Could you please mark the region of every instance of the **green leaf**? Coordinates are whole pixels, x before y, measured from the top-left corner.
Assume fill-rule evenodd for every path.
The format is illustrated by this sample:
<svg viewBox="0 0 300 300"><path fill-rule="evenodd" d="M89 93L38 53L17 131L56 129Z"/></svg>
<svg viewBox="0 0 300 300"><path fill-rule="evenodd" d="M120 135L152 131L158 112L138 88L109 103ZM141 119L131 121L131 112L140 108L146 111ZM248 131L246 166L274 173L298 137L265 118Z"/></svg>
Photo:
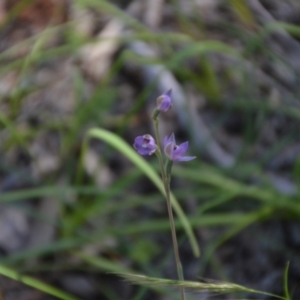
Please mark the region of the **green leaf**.
<svg viewBox="0 0 300 300"><path fill-rule="evenodd" d="M284 276L284 295L286 299L286 300L290 300L291 299L290 296L288 286L288 277L289 265L290 263L288 262L285 269Z"/></svg>
<svg viewBox="0 0 300 300"><path fill-rule="evenodd" d="M40 281L31 277L22 275L13 270L6 267L0 265L0 274L7 277L20 282L43 292L56 297L60 299L67 300L79 300L79 299L67 293Z"/></svg>
<svg viewBox="0 0 300 300"><path fill-rule="evenodd" d="M235 12L238 17L246 26L250 28L254 28L255 25L255 21L252 13L247 4L244 0L230 0L230 3Z"/></svg>

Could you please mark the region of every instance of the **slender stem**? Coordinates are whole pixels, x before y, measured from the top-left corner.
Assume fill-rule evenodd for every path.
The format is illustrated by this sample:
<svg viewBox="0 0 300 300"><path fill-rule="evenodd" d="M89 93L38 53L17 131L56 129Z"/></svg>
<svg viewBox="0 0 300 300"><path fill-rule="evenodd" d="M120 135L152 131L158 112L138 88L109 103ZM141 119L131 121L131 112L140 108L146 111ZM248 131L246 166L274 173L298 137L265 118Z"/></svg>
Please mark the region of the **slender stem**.
<svg viewBox="0 0 300 300"><path fill-rule="evenodd" d="M175 259L177 270L178 277L180 281L184 281L183 271L179 253L178 245L175 226L174 218L173 214L171 201L170 194L170 175L166 173L164 168L162 156L162 152L158 127L158 119L154 117L155 133L158 150L156 152L159 162L162 178L166 195L166 199L169 219L170 223L171 232L173 245ZM180 287L181 297L182 300L186 299L185 295L185 291L184 287Z"/></svg>
<svg viewBox="0 0 300 300"><path fill-rule="evenodd" d="M174 250L175 259L177 267L177 271L178 275L180 281L184 281L183 271L182 266L180 259L177 239L175 226L173 214L170 197L170 187L169 182L170 182L169 178L166 178L165 186L167 202L168 211L170 223L172 237ZM185 291L183 287L181 287L181 299L185 300Z"/></svg>
<svg viewBox="0 0 300 300"><path fill-rule="evenodd" d="M156 119L153 119L155 127L155 132L156 142L159 151L157 153L158 158L161 172L162 177L164 186L165 188L165 180L166 176L163 163L162 154L162 149L160 141L160 137L158 127L158 119L154 118Z"/></svg>

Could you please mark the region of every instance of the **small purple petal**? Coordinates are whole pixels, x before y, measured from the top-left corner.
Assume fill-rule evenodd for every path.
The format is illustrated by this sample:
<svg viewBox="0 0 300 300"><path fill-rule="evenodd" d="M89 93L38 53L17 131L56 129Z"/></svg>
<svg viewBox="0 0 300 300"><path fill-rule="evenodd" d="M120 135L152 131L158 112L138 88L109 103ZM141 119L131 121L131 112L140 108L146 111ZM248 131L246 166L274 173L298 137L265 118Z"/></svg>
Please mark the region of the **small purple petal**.
<svg viewBox="0 0 300 300"><path fill-rule="evenodd" d="M164 139L164 146L165 148L167 144L170 143L174 143L172 144L176 145L174 133L172 133L172 134L169 138L167 135Z"/></svg>
<svg viewBox="0 0 300 300"><path fill-rule="evenodd" d="M161 104L160 104L158 108L159 110L164 112L168 111L168 110L170 107L170 101L167 100L169 99L164 99Z"/></svg>
<svg viewBox="0 0 300 300"><path fill-rule="evenodd" d="M140 148L136 150L138 151L138 153L142 155L150 155L151 150L150 152L149 149L146 149Z"/></svg>
<svg viewBox="0 0 300 300"><path fill-rule="evenodd" d="M164 93L166 95L171 98L172 90L173 89L169 89L168 91Z"/></svg>
<svg viewBox="0 0 300 300"><path fill-rule="evenodd" d="M170 140L172 143L176 145L175 136L173 132L171 136L170 135Z"/></svg>
<svg viewBox="0 0 300 300"><path fill-rule="evenodd" d="M192 160L196 158L196 156L186 156L182 157L176 160L179 161L188 161Z"/></svg>
<svg viewBox="0 0 300 300"><path fill-rule="evenodd" d="M187 150L188 146L188 142L185 142L183 143L176 148L173 153L174 159L182 157Z"/></svg>
<svg viewBox="0 0 300 300"><path fill-rule="evenodd" d="M138 136L137 138L136 136L134 143L135 145L139 145L143 144L144 138L143 136Z"/></svg>
<svg viewBox="0 0 300 300"><path fill-rule="evenodd" d="M169 143L165 146L164 151L167 157L171 160L173 160L173 158L174 144L171 142Z"/></svg>
<svg viewBox="0 0 300 300"><path fill-rule="evenodd" d="M169 142L168 136L167 135L164 139L163 144L165 149L166 146Z"/></svg>

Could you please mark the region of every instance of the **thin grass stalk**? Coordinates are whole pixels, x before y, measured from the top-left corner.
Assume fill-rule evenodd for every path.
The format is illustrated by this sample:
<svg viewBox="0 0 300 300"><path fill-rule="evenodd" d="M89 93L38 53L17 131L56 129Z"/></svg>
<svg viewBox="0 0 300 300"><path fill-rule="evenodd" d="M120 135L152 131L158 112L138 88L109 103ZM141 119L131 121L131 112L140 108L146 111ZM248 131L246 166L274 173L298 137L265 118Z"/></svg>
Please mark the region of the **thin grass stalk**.
<svg viewBox="0 0 300 300"><path fill-rule="evenodd" d="M162 156L162 148L160 142L160 137L158 127L158 119L154 117L153 122L154 120L155 130L155 135L157 143L158 148L156 152L159 162L162 178L163 183L166 195L166 198L168 213L170 224L174 253L176 265L178 277L180 281L184 281L184 278L182 266L180 258L177 239L174 219L171 202L170 195L170 176L167 176L164 167ZM186 300L184 287L181 286L180 289L181 294L181 298L182 300Z"/></svg>

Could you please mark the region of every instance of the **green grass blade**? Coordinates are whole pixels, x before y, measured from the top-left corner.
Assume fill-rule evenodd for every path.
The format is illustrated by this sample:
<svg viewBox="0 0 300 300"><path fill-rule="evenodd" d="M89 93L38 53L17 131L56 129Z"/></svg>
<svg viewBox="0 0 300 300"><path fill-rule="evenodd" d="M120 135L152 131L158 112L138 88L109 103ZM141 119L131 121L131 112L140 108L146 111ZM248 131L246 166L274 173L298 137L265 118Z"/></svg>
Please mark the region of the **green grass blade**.
<svg viewBox="0 0 300 300"><path fill-rule="evenodd" d="M240 196L244 196L259 200L260 201L272 206L275 207L287 209L292 212L296 214L300 215L299 201L285 195L281 194L274 189L266 187L262 188L245 184L233 179L227 177L218 172L214 171L210 169L202 169L200 173L198 170L188 170L181 167L173 167L173 175L194 181L213 186L218 189L222 192L225 191L229 193L233 193Z"/></svg>
<svg viewBox="0 0 300 300"><path fill-rule="evenodd" d="M117 263L111 261L102 257L97 257L77 251L76 251L72 253L72 254L83 261L84 262L98 269L100 269L106 272L130 272L132 271L128 268Z"/></svg>
<svg viewBox="0 0 300 300"><path fill-rule="evenodd" d="M191 57L213 52L225 54L239 59L241 57L240 53L233 48L234 47L229 46L224 43L218 41L208 40L192 44L191 46L187 47L180 51L176 52L167 63L166 66L171 70L177 67L182 65L182 64L186 59Z"/></svg>
<svg viewBox="0 0 300 300"><path fill-rule="evenodd" d="M156 186L165 197L165 193L163 184L160 178L151 166L140 156L134 151L132 147L128 145L125 141L115 134L103 129L95 128L88 131L88 136L100 139L104 141L110 145L115 148L124 155L144 173ZM200 256L200 250L190 224L182 209L173 194L171 194L171 199L172 205L186 232L188 237L191 244L192 249L195 256Z"/></svg>
<svg viewBox="0 0 300 300"><path fill-rule="evenodd" d="M4 276L20 282L43 292L58 298L58 299L69 300L79 300L78 298L71 295L38 280L28 276L24 276L11 269L8 268L0 265L0 274Z"/></svg>
<svg viewBox="0 0 300 300"><path fill-rule="evenodd" d="M130 28L132 28L139 32L148 32L149 30L148 28L124 11L110 1L100 0L76 0L77 4L81 7L92 7L100 11L104 11L108 14L123 22Z"/></svg>
<svg viewBox="0 0 300 300"><path fill-rule="evenodd" d="M271 33L275 32L279 30L284 30L288 32L291 35L297 38L299 38L300 36L300 27L299 25L291 24L283 22L278 21L274 21L274 22L267 23L267 25L263 28L262 32L263 34L267 33Z"/></svg>
<svg viewBox="0 0 300 300"><path fill-rule="evenodd" d="M26 149L27 154L31 155L30 154L26 145L26 141L23 138L19 133L18 130L13 123L13 122L10 121L8 117L1 113L0 114L0 124L1 124L6 128L7 128L14 139L16 144L18 144L24 148L25 151Z"/></svg>
<svg viewBox="0 0 300 300"><path fill-rule="evenodd" d="M254 28L255 24L255 21L253 15L246 2L244 1L246 0L229 0L229 2L235 12L237 16L246 26L250 28Z"/></svg>
<svg viewBox="0 0 300 300"><path fill-rule="evenodd" d="M288 287L288 277L289 265L290 263L288 262L285 269L284 276L284 295L286 300L291 300Z"/></svg>
<svg viewBox="0 0 300 300"><path fill-rule="evenodd" d="M24 201L29 199L33 199L43 197L51 196L59 198L64 198L70 195L106 195L108 196L112 194L112 192L100 190L94 186L67 186L59 187L47 186L42 187L25 189L18 191L11 191L0 194L0 203L7 203L19 201Z"/></svg>

